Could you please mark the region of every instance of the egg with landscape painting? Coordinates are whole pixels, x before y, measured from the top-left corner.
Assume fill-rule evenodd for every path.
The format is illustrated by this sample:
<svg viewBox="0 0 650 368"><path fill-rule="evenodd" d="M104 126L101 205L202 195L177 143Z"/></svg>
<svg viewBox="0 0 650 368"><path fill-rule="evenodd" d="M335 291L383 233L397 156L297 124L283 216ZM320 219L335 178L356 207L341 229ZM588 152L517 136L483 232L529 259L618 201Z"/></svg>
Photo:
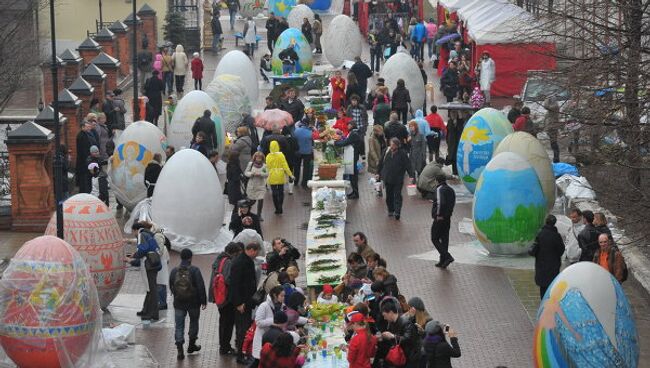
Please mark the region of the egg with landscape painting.
<svg viewBox="0 0 650 368"><path fill-rule="evenodd" d="M341 67L346 60L353 61L355 57L362 55L362 44L363 38L356 23L351 18L346 15L340 14L333 18L325 32L322 38L322 43L326 59L336 68Z"/></svg>
<svg viewBox="0 0 650 368"><path fill-rule="evenodd" d="M535 170L540 181L546 200L548 209L552 209L555 203L555 179L550 158L544 147L538 139L529 133L520 131L507 135L498 145L493 155L496 155L502 152L513 152L518 154L528 161Z"/></svg>
<svg viewBox="0 0 650 368"><path fill-rule="evenodd" d="M470 192L474 193L476 185L482 171L493 156L493 154L500 142L509 134L513 133L512 127L506 116L501 112L492 108L484 108L473 114L471 118L466 123L459 142L457 153L457 162L458 174L464 184Z"/></svg>
<svg viewBox="0 0 650 368"><path fill-rule="evenodd" d="M274 75L282 75L282 63L279 57L280 53L291 45L293 45L295 51L298 56L298 61L296 65L295 73L299 74L312 71L313 65L313 61L312 48L300 30L295 28L289 28L283 31L276 41L272 56L272 70Z"/></svg>
<svg viewBox="0 0 650 368"><path fill-rule="evenodd" d="M91 366L90 356L84 355L91 346L99 342L96 339L101 323L97 294L90 272L82 257L71 245L60 239L53 236L41 236L27 242L21 247L10 261L0 280L0 344L9 358L19 367L38 368L83 367Z"/></svg>
<svg viewBox="0 0 650 368"><path fill-rule="evenodd" d="M197 250L205 243L213 242L219 235L224 219L224 199L222 188L215 169L208 159L198 151L191 149L184 149L173 155L164 166L158 179L152 199L151 210L152 220L165 230L165 234L170 240L174 249L179 250L187 245L191 245L194 252L200 254Z"/></svg>
<svg viewBox="0 0 650 368"><path fill-rule="evenodd" d="M409 91L411 99L411 106L414 111L423 108L426 95L425 96L424 82L419 67L412 57L408 54L399 52L389 58L386 62L381 70L381 74L385 80L385 84L391 92L396 88L398 79L403 79L406 87Z"/></svg>
<svg viewBox="0 0 650 368"><path fill-rule="evenodd" d="M184 147L190 147L192 139L192 128L196 120L203 116L205 110L212 112L210 117L214 123L216 129L218 150L221 155L225 147L225 130L218 105L206 92L195 90L186 94L177 104L172 117L171 122L167 128L169 144L174 146L178 150Z"/></svg>
<svg viewBox="0 0 650 368"><path fill-rule="evenodd" d="M259 85L258 81L259 67L256 67L248 56L239 50L232 50L224 55L219 62L215 71L213 79L224 74L234 75L240 77L243 84L247 92L250 103L256 103L259 96Z"/></svg>
<svg viewBox="0 0 650 368"><path fill-rule="evenodd" d="M297 0L268 0L268 9L269 13L273 13L277 16L287 18L289 14L293 8L298 3Z"/></svg>
<svg viewBox="0 0 650 368"><path fill-rule="evenodd" d="M95 196L81 192L69 198L63 203L64 229L64 239L81 254L91 273L97 290L100 305L103 309L108 306L118 294L123 284L126 270L124 261L125 251L122 232L111 210ZM57 228L56 214L53 214L45 232L46 235L56 236Z"/></svg>
<svg viewBox="0 0 650 368"><path fill-rule="evenodd" d="M222 74L215 77L211 83L206 87L206 93L217 103L223 122L224 127L226 132L233 134L238 126L242 119L242 113L246 113L251 114L251 104L242 80L239 76L228 74Z"/></svg>
<svg viewBox="0 0 650 368"><path fill-rule="evenodd" d="M536 173L532 166L523 158L517 154L510 152L503 152L492 158L482 172L477 184L473 202L473 224L478 239L491 254L498 255L517 255L526 254L536 235L544 222L547 211L546 202L542 188Z"/></svg>
<svg viewBox="0 0 650 368"><path fill-rule="evenodd" d="M115 194L116 199L129 210L133 209L139 202L146 198L146 188L144 184L144 172L148 164L156 153L160 154L163 162L165 158L165 150L167 146L167 139L160 129L151 123L144 121L138 121L129 125L116 140L114 153L109 161L108 173L111 191Z"/></svg>
<svg viewBox="0 0 650 368"><path fill-rule="evenodd" d="M242 16L247 17L254 17L264 12L265 1L261 0L241 0L240 2L241 8L240 6L239 12Z"/></svg>
<svg viewBox="0 0 650 368"><path fill-rule="evenodd" d="M538 311L533 343L533 365L538 368L553 367L627 367L631 368L639 366L639 340L633 310L620 283L606 270L598 264L590 262L579 262L564 269L554 280L547 290Z"/></svg>

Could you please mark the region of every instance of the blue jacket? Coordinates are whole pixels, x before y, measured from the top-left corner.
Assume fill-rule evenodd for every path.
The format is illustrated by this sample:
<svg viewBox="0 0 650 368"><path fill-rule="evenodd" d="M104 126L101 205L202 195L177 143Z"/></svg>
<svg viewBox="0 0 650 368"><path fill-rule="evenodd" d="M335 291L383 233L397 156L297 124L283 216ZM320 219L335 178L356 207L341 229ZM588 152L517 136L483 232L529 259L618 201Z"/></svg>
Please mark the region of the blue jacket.
<svg viewBox="0 0 650 368"><path fill-rule="evenodd" d="M429 136L433 133L430 128L428 123L424 117L422 110L418 109L415 114L415 119L414 119L418 125L419 132L425 137Z"/></svg>
<svg viewBox="0 0 650 368"><path fill-rule="evenodd" d="M312 133L313 133L312 129L305 125L301 125L294 130L293 135L297 142L299 147L298 152L299 154L304 155L313 154L313 142Z"/></svg>
<svg viewBox="0 0 650 368"><path fill-rule="evenodd" d="M412 41L422 42L426 37L427 32L425 27L423 23L420 22L415 25L412 29L412 31L410 37Z"/></svg>

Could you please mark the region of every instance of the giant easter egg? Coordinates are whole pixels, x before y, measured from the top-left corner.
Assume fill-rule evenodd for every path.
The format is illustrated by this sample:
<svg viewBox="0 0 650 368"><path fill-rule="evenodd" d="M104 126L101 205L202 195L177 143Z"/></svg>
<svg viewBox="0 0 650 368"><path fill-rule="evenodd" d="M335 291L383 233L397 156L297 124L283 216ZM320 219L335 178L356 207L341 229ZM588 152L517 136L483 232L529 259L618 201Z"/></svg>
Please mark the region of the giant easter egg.
<svg viewBox="0 0 650 368"><path fill-rule="evenodd" d="M332 0L303 0L303 3L307 4L311 9L319 11L325 11L330 10L330 8L332 4ZM331 12L334 13L336 12Z"/></svg>
<svg viewBox="0 0 650 368"><path fill-rule="evenodd" d="M536 172L540 181L546 200L548 209L553 208L555 201L555 179L550 159L545 149L537 138L526 132L519 131L508 135L499 143L493 155L503 152L513 152L518 154L529 162Z"/></svg>
<svg viewBox="0 0 650 368"><path fill-rule="evenodd" d="M297 3L297 0L268 0L268 9L269 13L273 13L277 16L287 18L290 12Z"/></svg>
<svg viewBox="0 0 650 368"><path fill-rule="evenodd" d="M120 203L129 209L133 209L137 203L146 198L146 188L144 184L144 172L147 165L152 160L155 153L159 153L164 161L166 156L164 151L167 146L167 140L158 127L146 121L139 121L129 125L115 142L115 150L109 162L108 172L111 189Z"/></svg>
<svg viewBox="0 0 650 368"><path fill-rule="evenodd" d="M474 193L476 185L482 171L493 156L495 150L502 139L509 134L514 133L511 125L503 113L493 108L484 108L475 113L466 123L462 133L457 152L457 165L459 176L469 191Z"/></svg>
<svg viewBox="0 0 650 368"><path fill-rule="evenodd" d="M107 307L117 295L123 283L125 275L125 265L123 261L125 254L122 232L112 212L104 203L94 196L84 193L80 193L69 198L63 203L64 227L64 239L79 252L88 266L96 286L101 308ZM44 234L56 236L56 214L53 214Z"/></svg>
<svg viewBox="0 0 650 368"><path fill-rule="evenodd" d="M311 46L300 30L295 28L289 28L283 31L276 41L272 56L272 70L275 75L282 75L282 63L278 55L292 44L299 58L296 67L295 73L300 74L300 73L311 72L313 67L313 58Z"/></svg>
<svg viewBox="0 0 650 368"><path fill-rule="evenodd" d="M299 4L294 7L290 12L287 18L287 22L291 28L301 29L302 25L304 21L304 17L308 19L310 24L314 22L314 12L308 6L303 4Z"/></svg>
<svg viewBox="0 0 650 368"><path fill-rule="evenodd" d="M568 267L557 276L547 290L538 311L533 344L533 360L536 367L637 367L639 362L639 341L632 308L619 282L606 270L597 264L590 262L579 262Z"/></svg>
<svg viewBox="0 0 650 368"><path fill-rule="evenodd" d="M223 124L225 131L234 134L235 131L242 119L242 113L246 113L251 114L251 104L245 88L240 77L229 74L223 74L215 77L211 83L206 87L206 92L217 104L223 120Z"/></svg>
<svg viewBox="0 0 650 368"><path fill-rule="evenodd" d="M494 157L488 164L483 171L477 184L473 202L473 221L476 234L479 240L491 254L500 255L512 255L525 254L545 220L546 212L546 201L536 173L531 165L523 157L511 152L503 152Z"/></svg>
<svg viewBox="0 0 650 368"><path fill-rule="evenodd" d="M232 50L225 54L221 59L216 68L214 76L215 78L220 75L225 74L235 75L240 77L246 89L250 103L256 103L259 96L259 85L257 77L259 73L259 69L253 63L250 58L241 51L237 50Z"/></svg>
<svg viewBox="0 0 650 368"><path fill-rule="evenodd" d="M333 18L329 26L326 30L322 39L323 47L326 59L336 68L341 67L346 60L354 60L354 57L361 56L362 50L362 37L357 24L351 18L346 15L341 14Z"/></svg>
<svg viewBox="0 0 650 368"><path fill-rule="evenodd" d="M185 95L178 103L174 111L170 124L167 129L169 144L175 146L177 151L183 147L189 147L192 140L192 128L196 120L203 116L205 110L211 110L211 118L215 125L217 136L218 153L222 154L225 147L225 129L222 122L222 118L217 104L207 93L198 90L194 90Z"/></svg>
<svg viewBox="0 0 650 368"><path fill-rule="evenodd" d="M387 60L381 71L382 75L385 79L385 84L391 92L396 88L398 79L403 79L405 82L405 87L409 90L411 99L411 105L413 110L422 109L426 98L423 79L419 68L416 62L407 53L396 53Z"/></svg>
<svg viewBox="0 0 650 368"><path fill-rule="evenodd" d="M241 6L239 12L242 16L247 17L254 17L258 15L264 11L264 7L265 1L261 0L241 0L240 2Z"/></svg>
<svg viewBox="0 0 650 368"><path fill-rule="evenodd" d="M219 180L216 171L208 159L196 150L184 149L173 155L163 168L156 185L152 200L151 215L154 222L164 229L174 248L178 250L190 246L194 252L198 254L200 249L213 243L219 235L224 218L224 198Z"/></svg>
<svg viewBox="0 0 650 368"><path fill-rule="evenodd" d="M90 345L94 343L94 337L100 326L97 292L93 284L92 277L81 255L66 242L53 236L41 236L27 242L22 246L11 260L0 281L0 343L6 353L19 367L36 368L53 368L79 366L90 366L89 357L85 354Z"/></svg>

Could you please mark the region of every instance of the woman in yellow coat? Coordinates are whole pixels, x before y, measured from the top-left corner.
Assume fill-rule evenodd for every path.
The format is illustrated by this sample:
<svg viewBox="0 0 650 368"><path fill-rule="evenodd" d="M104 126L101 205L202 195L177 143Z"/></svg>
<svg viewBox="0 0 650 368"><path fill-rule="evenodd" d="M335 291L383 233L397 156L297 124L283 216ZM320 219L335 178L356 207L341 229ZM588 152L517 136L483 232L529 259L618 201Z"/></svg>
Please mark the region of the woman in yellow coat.
<svg viewBox="0 0 650 368"><path fill-rule="evenodd" d="M283 209L282 208L284 197L284 186L287 175L289 178L289 182L293 182L294 178L284 155L280 150L278 142L274 140L270 142L269 153L266 157L266 166L269 173L268 182L272 191L272 197L275 208L275 214L283 214Z"/></svg>

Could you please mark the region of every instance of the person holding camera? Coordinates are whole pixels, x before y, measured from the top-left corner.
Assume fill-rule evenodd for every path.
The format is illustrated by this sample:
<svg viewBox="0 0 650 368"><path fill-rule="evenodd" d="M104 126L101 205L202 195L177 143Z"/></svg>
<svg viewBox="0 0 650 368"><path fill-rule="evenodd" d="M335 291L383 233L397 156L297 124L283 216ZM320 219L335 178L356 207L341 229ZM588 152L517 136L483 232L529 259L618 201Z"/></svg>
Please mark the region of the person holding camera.
<svg viewBox="0 0 650 368"><path fill-rule="evenodd" d="M296 260L300 258L300 252L289 242L285 239L277 237L272 240L272 251L268 253L266 258L267 262L267 273L275 271L279 271L288 267L297 265Z"/></svg>
<svg viewBox="0 0 650 368"><path fill-rule="evenodd" d="M451 368L451 358L457 358L461 356L461 353L456 332L447 325L443 325L436 321L429 321L425 327L425 331L426 335L423 342L423 349L425 356L425 364L421 366L428 368Z"/></svg>
<svg viewBox="0 0 650 368"><path fill-rule="evenodd" d="M260 219L258 214L252 213L250 210L251 205L251 201L247 199L242 199L237 202L238 212L233 213L229 227L229 229L233 231L235 237L245 229L253 229L263 238Z"/></svg>

